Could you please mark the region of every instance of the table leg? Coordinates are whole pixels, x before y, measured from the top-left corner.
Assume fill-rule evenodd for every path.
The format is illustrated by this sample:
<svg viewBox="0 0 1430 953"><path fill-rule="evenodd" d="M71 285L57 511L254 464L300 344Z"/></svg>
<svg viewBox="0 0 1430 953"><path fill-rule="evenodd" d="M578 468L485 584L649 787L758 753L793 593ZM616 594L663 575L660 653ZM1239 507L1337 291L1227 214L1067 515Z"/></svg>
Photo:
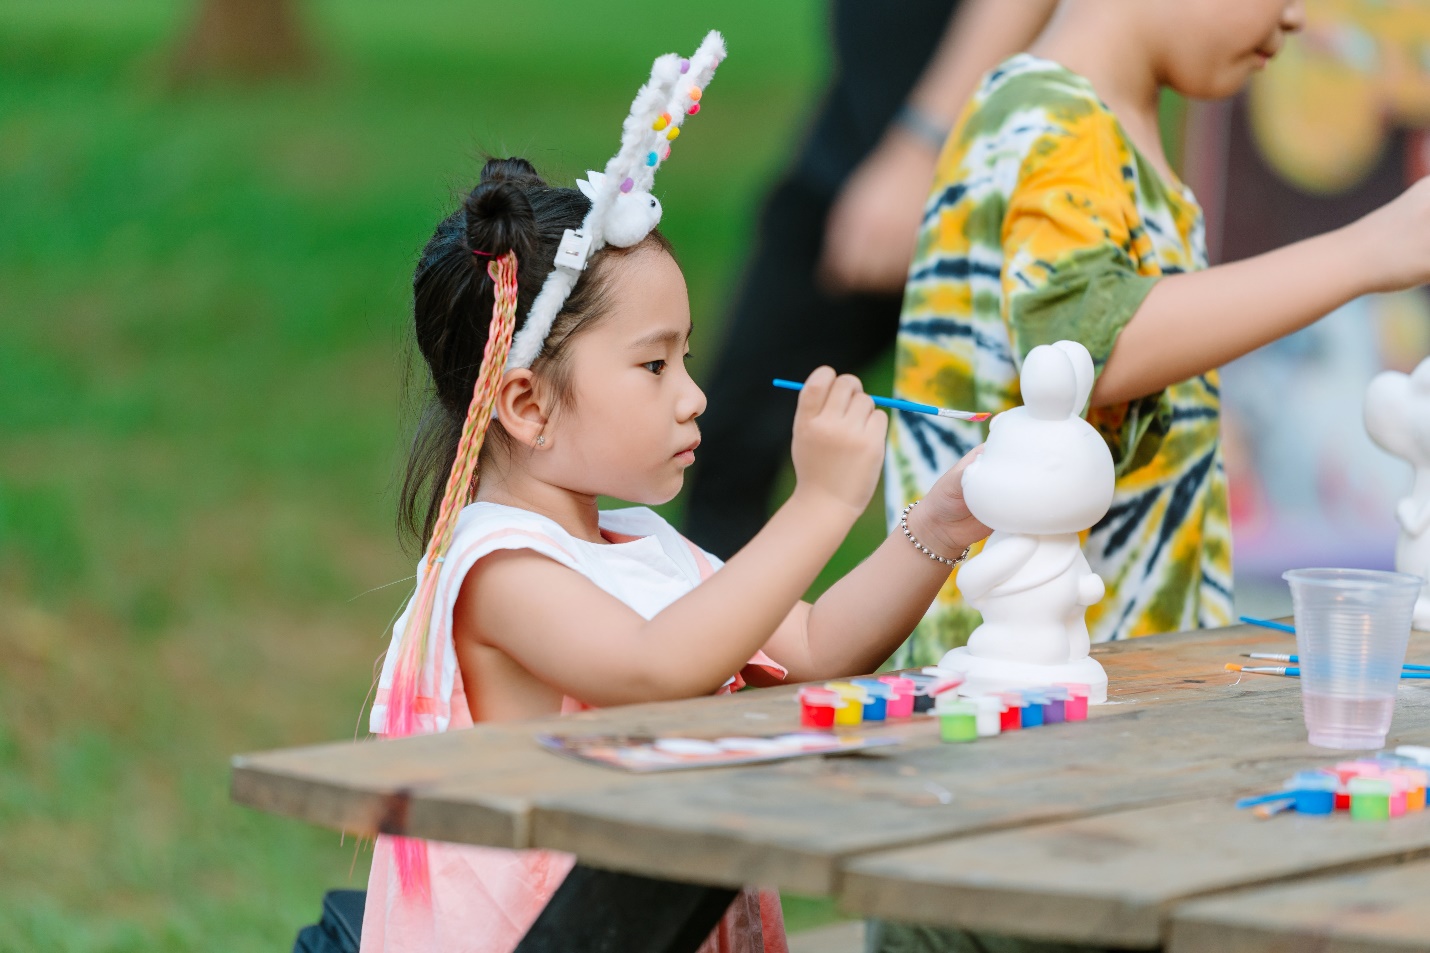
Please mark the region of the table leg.
<svg viewBox="0 0 1430 953"><path fill-rule="evenodd" d="M578 864L573 868L516 949L516 953L694 953L713 930L737 894L736 890L695 885L591 868Z"/></svg>

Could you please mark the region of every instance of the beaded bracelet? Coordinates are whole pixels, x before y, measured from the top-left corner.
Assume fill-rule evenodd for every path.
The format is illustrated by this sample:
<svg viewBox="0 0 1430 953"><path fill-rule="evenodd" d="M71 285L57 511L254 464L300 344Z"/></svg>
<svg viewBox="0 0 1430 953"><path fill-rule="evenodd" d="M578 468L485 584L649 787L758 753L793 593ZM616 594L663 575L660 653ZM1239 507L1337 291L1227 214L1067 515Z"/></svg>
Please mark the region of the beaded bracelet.
<svg viewBox="0 0 1430 953"><path fill-rule="evenodd" d="M921 544L908 527L907 520L910 511L921 501L916 500L907 505L902 511L899 523L900 528L916 549L930 558L946 565L951 568L956 567L968 558L971 548L966 548L957 558L951 559L936 553Z"/></svg>

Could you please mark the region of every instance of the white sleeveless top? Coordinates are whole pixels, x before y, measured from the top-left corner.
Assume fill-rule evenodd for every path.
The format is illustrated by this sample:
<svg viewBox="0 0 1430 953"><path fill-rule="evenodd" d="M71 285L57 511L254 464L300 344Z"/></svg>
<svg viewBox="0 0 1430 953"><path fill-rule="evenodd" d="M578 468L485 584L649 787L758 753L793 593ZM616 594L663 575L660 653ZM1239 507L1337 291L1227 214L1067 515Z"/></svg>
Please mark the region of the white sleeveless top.
<svg viewBox="0 0 1430 953"><path fill-rule="evenodd" d="M442 565L432 614L417 707L419 733L444 732L451 722L451 701L458 665L451 625L454 604L466 575L480 558L499 550L531 549L583 575L648 620L699 584L704 577L724 564L716 557L692 545L665 520L648 508L638 507L600 512L599 525L603 533L630 540L596 544L572 536L553 520L529 511L490 502L479 502L466 506L459 515L452 544ZM393 628L392 638L383 665L376 702L371 712L370 731L385 734L388 690L412 608L410 600ZM419 563L416 588L422 585L424 567Z"/></svg>

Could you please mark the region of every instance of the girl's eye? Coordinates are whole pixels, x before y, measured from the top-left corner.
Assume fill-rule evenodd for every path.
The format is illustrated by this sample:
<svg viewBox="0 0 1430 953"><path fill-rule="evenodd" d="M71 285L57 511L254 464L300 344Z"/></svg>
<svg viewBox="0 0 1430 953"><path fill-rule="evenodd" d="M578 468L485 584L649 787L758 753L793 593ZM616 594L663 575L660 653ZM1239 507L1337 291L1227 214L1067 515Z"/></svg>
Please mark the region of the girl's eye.
<svg viewBox="0 0 1430 953"><path fill-rule="evenodd" d="M641 365L654 374L658 376L662 373L666 365L666 361L662 359L645 363Z"/></svg>

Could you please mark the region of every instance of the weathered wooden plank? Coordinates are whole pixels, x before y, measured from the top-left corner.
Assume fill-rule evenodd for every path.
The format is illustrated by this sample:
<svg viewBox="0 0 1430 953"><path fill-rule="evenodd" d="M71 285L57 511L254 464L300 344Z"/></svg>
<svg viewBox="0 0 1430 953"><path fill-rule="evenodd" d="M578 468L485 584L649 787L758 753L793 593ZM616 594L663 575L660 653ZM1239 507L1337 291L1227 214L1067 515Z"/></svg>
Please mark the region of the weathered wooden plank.
<svg viewBox="0 0 1430 953"><path fill-rule="evenodd" d="M854 858L847 864L839 901L850 912L1050 940L1128 947L1152 947L1161 943L1172 908L1188 898L1310 875L1430 855L1430 814L1418 813L1386 823L1353 822L1345 813L1330 817L1283 815L1264 821L1234 807L1235 796L1245 787L1233 783L1211 798L1160 805ZM1238 779L1269 772L1283 776L1316 760L1296 758L1242 767ZM1422 699L1414 703L1415 716L1401 718L1418 742L1430 738L1430 706ZM1238 748L1240 755L1255 759L1262 753Z"/></svg>
<svg viewBox="0 0 1430 953"><path fill-rule="evenodd" d="M569 851L596 866L723 884L753 881L817 894L833 891L842 859L854 854L1125 809L1134 806L1228 794L1280 781L1297 767L1334 761L1344 755L1307 745L1295 683L1285 689L1260 691L1198 704L1131 708L1123 715L1077 725L1052 726L970 745L913 744L884 754L781 765L760 770L654 779L630 790L571 793L538 798L531 819L535 845ZM1402 740L1430 740L1430 691L1409 688L1396 715Z"/></svg>
<svg viewBox="0 0 1430 953"><path fill-rule="evenodd" d="M470 730L396 741L346 743L241 756L234 760L233 797L243 804L366 835L382 830L505 847L531 846L529 818L534 799L684 787L683 779L627 775L556 756L538 748L531 737L541 731L712 736L789 730L795 727L794 687L784 687L734 696L635 706L532 722L482 725ZM1095 647L1112 677L1115 704L1094 709L1094 722L1143 715L1160 706L1296 692L1295 681L1263 677L1238 680L1220 669L1240 651L1286 651L1288 638L1264 629L1241 626ZM894 798L916 814L927 813L947 789L920 759L946 760L927 721L888 729L907 736L910 749L928 749L933 754L901 753L897 764L867 759L844 759L702 773L688 783L703 787L713 778L730 777L728 786L753 791L762 805L771 798L787 798L789 810L801 814L807 788L846 791L865 804ZM1030 744L1024 770L1014 758L1000 784L1017 787L1063 761L1070 776L1103 770L1118 751L1105 747L1069 758L1062 743L1005 739L968 757L998 761ZM1430 639L1415 637L1411 655L1430 659ZM818 853L825 871L804 885L829 884L826 849ZM1017 811L993 811L998 824L1018 823ZM1029 819L1047 819L1048 805L1038 803L1026 813ZM977 792L959 792L966 801ZM1149 731L1129 723L1129 731Z"/></svg>
<svg viewBox="0 0 1430 953"><path fill-rule="evenodd" d="M1173 913L1167 953L1292 953L1313 950L1317 953L1408 953L1430 948L1430 864L1424 861L1249 891L1182 904Z"/></svg>

